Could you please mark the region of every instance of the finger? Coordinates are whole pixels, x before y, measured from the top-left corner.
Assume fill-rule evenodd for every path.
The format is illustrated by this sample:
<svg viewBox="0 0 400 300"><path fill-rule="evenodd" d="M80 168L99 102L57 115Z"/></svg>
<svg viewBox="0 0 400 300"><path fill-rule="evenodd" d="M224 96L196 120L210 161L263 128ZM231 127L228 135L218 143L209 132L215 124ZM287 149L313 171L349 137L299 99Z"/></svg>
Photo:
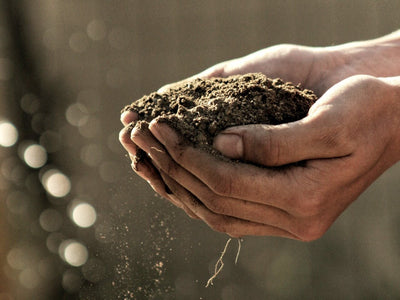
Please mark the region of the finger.
<svg viewBox="0 0 400 300"><path fill-rule="evenodd" d="M177 198L172 195L172 192L169 192L170 187L164 183L164 181L160 175L158 170L154 166L152 162L148 159L146 160L147 168L151 170L151 174L154 174L154 179L146 179L156 192L172 202L177 206L185 210L187 214L193 218L197 218L192 212L188 210L186 206L180 202ZM153 137L151 133L148 129L148 124L145 122L137 122L136 126L132 129L130 138L134 144L138 146L141 151L148 152L150 147L162 147L162 145Z"/></svg>
<svg viewBox="0 0 400 300"><path fill-rule="evenodd" d="M153 134L163 145L173 160L208 186L212 191L218 195L231 197L269 205L279 208L292 214L294 205L297 204L297 197L301 197L300 193L303 189L297 180L303 173L303 168L292 168L284 170L278 170L258 167L250 164L223 161L201 150L184 144L179 136L167 125L162 123L150 122L149 129ZM177 172L173 165L165 166L167 172L171 177L175 178L174 172ZM292 193L295 189L299 193ZM260 186L264 188L260 192Z"/></svg>
<svg viewBox="0 0 400 300"><path fill-rule="evenodd" d="M153 190L176 206L180 208L184 208L184 205L172 195L170 190L168 186L164 182L158 171L154 167L149 161L148 157L141 158L135 157L132 162L132 168L138 175L149 183Z"/></svg>
<svg viewBox="0 0 400 300"><path fill-rule="evenodd" d="M191 218L196 219L200 219L200 217L198 216L192 211L191 206L187 205L188 201L184 201L181 199L183 195L187 196L186 195L183 191L183 187L180 186L177 182L161 171L160 170L160 175L163 180L169 188L171 190L171 194L168 196L172 199L174 199L174 201L179 202L184 210Z"/></svg>
<svg viewBox="0 0 400 300"><path fill-rule="evenodd" d="M287 237L304 241L311 241L320 238L327 230L340 213L349 203L348 201L343 204L334 203L331 209L319 211L319 214L303 217L294 217L278 209L264 205L259 205L249 202L231 198L219 197L209 191L198 197L198 189L193 187L189 189L162 171L162 166L160 173L164 181L170 186L172 186L173 194L177 196L188 208L196 214L215 230L225 232L232 236L255 235L275 235ZM234 226L230 229L230 222L226 220L232 220L244 222L247 226L240 226L238 230ZM162 152L154 149L154 156L162 155ZM191 174L185 174L183 178L190 178ZM169 155L164 155L165 157L160 160L160 164ZM268 227L256 228L261 225L260 224ZM249 228L245 229L249 224L253 224ZM159 162L158 157L153 160ZM181 169L182 175L186 171ZM256 233L259 229L261 233ZM325 200L321 199L321 203Z"/></svg>
<svg viewBox="0 0 400 300"><path fill-rule="evenodd" d="M168 198L169 193L168 187L164 183L160 175L154 167L149 163L148 158L139 158L135 157L132 161L132 168L136 173L150 184L153 189L163 197Z"/></svg>
<svg viewBox="0 0 400 300"><path fill-rule="evenodd" d="M353 150L351 143L345 139L340 120L336 117L331 116L328 112L323 112L322 114L312 115L296 122L272 126L273 125L252 125L232 127L224 131L215 138L213 146L225 156L266 166L279 166L310 159L314 159L340 157L346 156L351 154Z"/></svg>
<svg viewBox="0 0 400 300"><path fill-rule="evenodd" d="M119 134L119 140L122 145L125 149L130 155L135 156L138 150L138 148L136 144L131 140L131 132L134 126L134 123L130 123L130 124L122 129Z"/></svg>
<svg viewBox="0 0 400 300"><path fill-rule="evenodd" d="M138 114L135 112L128 110L125 109L122 113L120 119L123 125L126 126L130 123L135 122L138 120Z"/></svg>
<svg viewBox="0 0 400 300"><path fill-rule="evenodd" d="M146 180L155 191L163 197L172 202L172 203L180 208L184 208L183 207L182 203L171 197L170 192L168 188L163 181L158 172L149 159L144 151L137 147L137 145L133 143L130 137L132 129L133 123L131 125L124 128L120 133L120 140L121 142L129 153L129 155L132 161L132 169L141 177Z"/></svg>
<svg viewBox="0 0 400 300"><path fill-rule="evenodd" d="M229 197L220 196L211 191L205 184L174 162L170 156L163 151L155 148L151 148L149 154L153 161L161 170L161 174L167 174L162 170L169 170L174 169L173 173L174 179L183 188L188 191L210 210L214 213L222 215L230 216L241 219L272 226L283 229L295 235L296 229L293 227L294 219L290 214L280 209L270 206Z"/></svg>
<svg viewBox="0 0 400 300"><path fill-rule="evenodd" d="M135 127L132 131L131 135L131 139L142 149L148 153L150 149L155 147L162 148L162 145L153 137L151 133L148 129L147 123L144 123ZM199 218L184 204L179 200L179 197L174 196L174 190L176 190L175 186L177 185L173 180L169 180L169 184L165 182L163 177L160 174L158 169L156 173L160 176L160 180L164 183L164 181L166 185L172 192L167 195L166 197L165 193L161 194L158 190L154 189L159 193L168 199L172 199L175 204L179 203L179 207L185 210L186 213L191 217L195 219ZM153 163L149 163L154 170Z"/></svg>
<svg viewBox="0 0 400 300"><path fill-rule="evenodd" d="M279 236L294 239L298 239L296 236L282 229L267 225L248 221L218 214L212 212L197 199L190 192L176 184L171 183L172 178L162 172L162 175L165 181L170 185L175 195L194 213L213 229L220 232L226 233L234 237L239 237L247 235L266 236Z"/></svg>
<svg viewBox="0 0 400 300"><path fill-rule="evenodd" d="M149 124L146 122L137 122L137 123L130 133L130 140L138 147L142 149L147 153L149 153L150 149L153 147L160 149L164 149L163 145L155 138L149 129Z"/></svg>

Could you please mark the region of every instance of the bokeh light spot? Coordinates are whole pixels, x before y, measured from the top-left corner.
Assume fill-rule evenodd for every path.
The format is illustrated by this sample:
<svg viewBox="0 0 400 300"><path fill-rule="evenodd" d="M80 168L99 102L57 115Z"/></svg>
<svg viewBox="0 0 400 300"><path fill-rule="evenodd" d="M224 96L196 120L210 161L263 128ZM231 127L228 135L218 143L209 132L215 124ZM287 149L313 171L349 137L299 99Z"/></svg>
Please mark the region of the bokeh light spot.
<svg viewBox="0 0 400 300"><path fill-rule="evenodd" d="M69 123L74 126L81 126L85 124L88 120L88 115L86 107L83 104L79 103L74 103L69 106L66 111L66 118Z"/></svg>
<svg viewBox="0 0 400 300"><path fill-rule="evenodd" d="M25 94L21 99L20 103L21 107L26 113L33 114L39 110L40 104L39 99L33 94L27 93L29 94Z"/></svg>
<svg viewBox="0 0 400 300"><path fill-rule="evenodd" d="M18 132L16 128L12 123L3 121L0 121L0 146L6 147L10 147L14 145L17 142L18 138Z"/></svg>
<svg viewBox="0 0 400 300"><path fill-rule="evenodd" d="M23 192L19 191L12 191L8 196L6 200L6 203L9 210L13 213L17 214L21 214L25 213L28 209L30 200L27 194Z"/></svg>
<svg viewBox="0 0 400 300"><path fill-rule="evenodd" d="M63 144L63 142L59 133L54 131L48 130L41 135L39 140L40 144L41 145L48 151L46 152L52 153L56 152L62 148Z"/></svg>
<svg viewBox="0 0 400 300"><path fill-rule="evenodd" d="M84 265L86 262L88 258L88 251L85 245L75 240L67 240L63 242L62 242L59 248L59 254L66 262L72 266L78 267Z"/></svg>
<svg viewBox="0 0 400 300"><path fill-rule="evenodd" d="M59 198L66 196L70 191L71 189L71 183L69 178L65 175L59 171L55 169L52 169L45 172L42 178L42 183L48 193L53 196Z"/></svg>
<svg viewBox="0 0 400 300"><path fill-rule="evenodd" d="M42 146L35 144L28 146L25 150L23 154L23 157L26 164L32 168L39 168L43 166L47 161L47 154L46 150Z"/></svg>
<svg viewBox="0 0 400 300"><path fill-rule="evenodd" d="M83 279L80 273L76 270L75 270L69 269L71 270L67 270L63 273L62 280L62 286L67 292L71 293L75 293L79 291L83 283Z"/></svg>
<svg viewBox="0 0 400 300"><path fill-rule="evenodd" d="M76 225L83 228L87 228L93 225L97 219L97 215L96 211L93 206L87 203L80 203L73 208L72 213L72 219Z"/></svg>
<svg viewBox="0 0 400 300"><path fill-rule="evenodd" d="M7 257L7 262L9 266L16 270L21 270L25 268L28 264L27 257L25 251L22 250L24 249L18 248L13 248L8 252Z"/></svg>
<svg viewBox="0 0 400 300"><path fill-rule="evenodd" d="M97 20L95 19L90 22L87 27L87 33L90 39L97 41L104 39L106 36L106 27L105 23L101 20Z"/></svg>
<svg viewBox="0 0 400 300"><path fill-rule="evenodd" d="M100 135L101 133L101 124L100 119L94 116L91 116L84 125L80 126L79 126L78 130L81 135L86 138L93 138Z"/></svg>
<svg viewBox="0 0 400 300"><path fill-rule="evenodd" d="M61 244L65 238L63 234L59 232L54 232L50 234L49 235L46 240L46 245L48 249L51 253L58 253L58 250Z"/></svg>
<svg viewBox="0 0 400 300"><path fill-rule="evenodd" d="M52 232L57 231L62 226L63 220L62 216L57 210L53 209L49 208L51 209L47 209L42 212L39 218L39 222L41 226L45 231Z"/></svg>
<svg viewBox="0 0 400 300"><path fill-rule="evenodd" d="M26 287L24 288L32 289L36 288L39 285L40 281L40 277L37 271L36 271L32 268L25 268L19 275L19 280L22 286Z"/></svg>

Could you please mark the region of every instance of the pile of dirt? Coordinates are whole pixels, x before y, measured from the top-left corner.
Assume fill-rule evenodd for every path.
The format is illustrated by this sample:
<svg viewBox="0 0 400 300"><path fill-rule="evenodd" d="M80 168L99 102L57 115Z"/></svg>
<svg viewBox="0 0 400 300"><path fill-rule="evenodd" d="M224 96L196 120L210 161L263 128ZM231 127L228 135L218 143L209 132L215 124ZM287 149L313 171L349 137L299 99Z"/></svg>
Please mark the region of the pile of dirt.
<svg viewBox="0 0 400 300"><path fill-rule="evenodd" d="M295 121L301 119L306 116L310 107L318 99L312 90L303 89L298 85L284 82L280 79L271 79L260 73L251 73L244 75L238 75L225 78L196 79L176 86L161 94L155 92L147 95L127 106L123 110L130 110L139 114L139 120L146 123L158 117L182 134L187 141L197 147L211 150L214 137L223 130L231 126L254 124L269 124L273 125Z"/></svg>

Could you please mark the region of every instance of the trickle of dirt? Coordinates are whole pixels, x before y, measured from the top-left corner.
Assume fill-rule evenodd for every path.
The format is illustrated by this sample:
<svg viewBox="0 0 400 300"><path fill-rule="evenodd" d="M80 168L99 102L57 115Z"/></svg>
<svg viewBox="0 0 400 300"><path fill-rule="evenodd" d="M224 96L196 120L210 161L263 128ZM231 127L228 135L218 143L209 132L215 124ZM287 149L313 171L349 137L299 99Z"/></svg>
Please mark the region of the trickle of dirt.
<svg viewBox="0 0 400 300"><path fill-rule="evenodd" d="M310 107L318 99L312 90L303 89L298 85L284 82L280 79L271 79L260 73L251 73L244 75L237 75L225 78L196 79L180 84L161 94L155 92L145 96L125 107L123 111L130 110L138 113L140 121L149 122L158 116L160 121L165 122L175 129L190 143L197 147L206 149L213 152L212 147L214 137L226 128L239 125L260 124L268 124L273 125L295 121L301 119L306 116Z"/></svg>

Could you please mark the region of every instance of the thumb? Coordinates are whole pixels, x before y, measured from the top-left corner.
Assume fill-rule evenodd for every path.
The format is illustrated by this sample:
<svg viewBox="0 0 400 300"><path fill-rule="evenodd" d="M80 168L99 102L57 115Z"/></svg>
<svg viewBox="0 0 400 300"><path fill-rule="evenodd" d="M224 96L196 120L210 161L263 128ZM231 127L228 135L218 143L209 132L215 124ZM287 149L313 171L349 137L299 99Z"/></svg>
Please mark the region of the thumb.
<svg viewBox="0 0 400 300"><path fill-rule="evenodd" d="M214 147L224 155L231 158L242 160L266 166L279 166L304 160L339 157L349 155L351 152L349 148L341 142L342 140L339 126L329 126L329 122L309 116L296 122L278 125L260 125L262 124L232 127L220 133L214 140Z"/></svg>

